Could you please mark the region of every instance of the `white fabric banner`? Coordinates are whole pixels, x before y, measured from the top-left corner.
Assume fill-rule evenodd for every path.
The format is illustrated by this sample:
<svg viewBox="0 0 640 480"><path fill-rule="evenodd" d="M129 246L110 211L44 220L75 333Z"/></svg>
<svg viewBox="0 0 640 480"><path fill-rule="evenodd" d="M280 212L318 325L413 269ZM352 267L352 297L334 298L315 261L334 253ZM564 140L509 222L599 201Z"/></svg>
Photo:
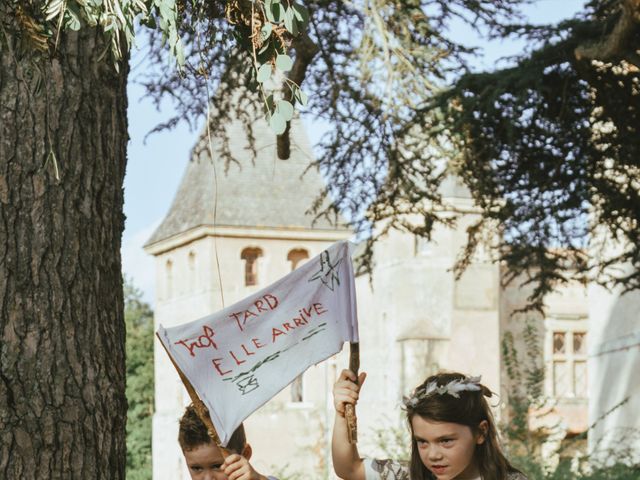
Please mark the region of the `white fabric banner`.
<svg viewBox="0 0 640 480"><path fill-rule="evenodd" d="M233 432L245 418L274 396L309 367L341 351L344 342L358 342L358 332L354 278L349 243L345 241L336 243L291 273L255 294L216 313L192 322L166 329L160 325L158 335L175 363L189 380L209 411L213 423L225 447Z"/></svg>

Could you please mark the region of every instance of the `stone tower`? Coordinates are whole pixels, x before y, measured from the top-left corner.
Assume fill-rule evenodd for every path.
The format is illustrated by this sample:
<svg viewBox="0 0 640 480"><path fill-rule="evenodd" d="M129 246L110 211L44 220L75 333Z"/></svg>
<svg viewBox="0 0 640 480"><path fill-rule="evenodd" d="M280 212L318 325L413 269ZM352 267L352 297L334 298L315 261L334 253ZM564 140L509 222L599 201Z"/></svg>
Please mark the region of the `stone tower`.
<svg viewBox="0 0 640 480"><path fill-rule="evenodd" d="M276 154L275 137L262 119L254 124L255 146L258 155L252 163L248 149L247 134L239 122L228 126L232 159L228 164L219 150L194 156L188 164L181 183L168 213L145 246L145 250L156 258L156 296L155 325L173 326L197 319L231 304L275 281L337 240L348 238L351 234L347 228L334 226L321 217L316 223L306 211L324 186L323 179L315 169L306 170L313 158L309 144L300 122L294 120L291 132L291 159L279 160ZM326 385L322 370L309 372L284 390L246 423L247 435L256 453L252 462L261 472L267 473L271 465L286 464L290 460L272 435L296 437L310 428L308 417L318 405L324 410L324 399L317 403L313 398L314 392L324 392L323 388L313 388L313 384ZM153 421L153 479L179 480L189 478L177 441L178 420L189 400L187 394L161 345L155 342L155 411Z"/></svg>

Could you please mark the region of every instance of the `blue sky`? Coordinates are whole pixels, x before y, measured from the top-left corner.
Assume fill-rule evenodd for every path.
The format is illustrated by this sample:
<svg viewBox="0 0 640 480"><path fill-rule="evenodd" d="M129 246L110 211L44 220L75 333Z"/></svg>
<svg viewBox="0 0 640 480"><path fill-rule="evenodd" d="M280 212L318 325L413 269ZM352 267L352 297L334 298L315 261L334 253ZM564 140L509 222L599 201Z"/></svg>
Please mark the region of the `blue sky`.
<svg viewBox="0 0 640 480"><path fill-rule="evenodd" d="M148 99L143 99L142 88L131 81L128 88L129 102L129 134L128 163L125 181L125 210L126 220L122 246L123 270L127 276L133 278L134 284L143 291L145 300L154 304L154 292L155 266L152 258L143 251L142 247L167 212L183 174L197 132L190 132L186 126L182 125L172 131L151 135L144 143L144 137L154 126L170 117L172 112L170 104L163 105L159 112ZM477 33L465 26L454 26L455 37L468 45L482 47L484 55L475 62L478 69L491 69L500 65L500 58L510 56L522 51L527 46L521 41L496 41L490 42L478 37ZM572 16L583 7L585 0L539 0L524 10L532 22L539 23L556 22ZM307 129L311 142L315 145L324 129L313 127L313 120L306 119ZM144 68L141 50L132 52L132 63L137 69ZM136 72L135 68L130 78L135 81Z"/></svg>

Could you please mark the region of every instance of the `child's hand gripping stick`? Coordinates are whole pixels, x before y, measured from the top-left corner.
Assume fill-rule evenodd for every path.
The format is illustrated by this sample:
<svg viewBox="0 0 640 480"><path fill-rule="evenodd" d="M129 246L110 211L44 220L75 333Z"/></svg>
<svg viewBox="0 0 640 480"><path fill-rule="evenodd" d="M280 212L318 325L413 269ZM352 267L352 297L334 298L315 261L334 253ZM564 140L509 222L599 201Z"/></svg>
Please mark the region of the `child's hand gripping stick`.
<svg viewBox="0 0 640 480"><path fill-rule="evenodd" d="M357 443L357 419L355 411L355 406L352 404L345 404L345 417L347 421L349 443L353 444ZM358 383L359 357L359 343L350 343L350 354L349 369L355 374L356 378L355 382Z"/></svg>

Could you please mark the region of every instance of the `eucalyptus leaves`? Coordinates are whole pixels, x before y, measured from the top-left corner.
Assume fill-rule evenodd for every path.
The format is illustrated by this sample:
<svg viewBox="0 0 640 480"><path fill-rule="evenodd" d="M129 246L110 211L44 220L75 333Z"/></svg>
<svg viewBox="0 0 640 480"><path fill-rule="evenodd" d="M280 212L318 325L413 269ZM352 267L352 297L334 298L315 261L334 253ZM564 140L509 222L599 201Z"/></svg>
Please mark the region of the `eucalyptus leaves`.
<svg viewBox="0 0 640 480"><path fill-rule="evenodd" d="M288 0L264 0L264 2L256 1L252 4L251 26L252 36L250 47L256 75L256 79L263 93L264 103L268 122L272 130L277 134L281 134L285 131L287 123L292 119L294 111L294 103L299 102L302 106L306 105L308 98L298 85L285 75L294 68L294 61L287 53L293 39L303 33L309 21L309 12L302 4ZM265 86L272 81L277 84L282 78L289 91L267 94Z"/></svg>
<svg viewBox="0 0 640 480"><path fill-rule="evenodd" d="M185 9L203 11L210 7L204 0L44 0L37 9L31 0L15 0L16 11L21 15L23 29L27 30L33 48L43 52L56 52L60 33L66 30L76 31L86 27L100 27L108 37L110 47L101 52L102 56L110 54L116 71L126 52L135 44L135 28L137 23L161 31L167 48L175 59L178 68L182 69L186 62L181 31ZM293 116L295 103L306 105L308 98L288 73L295 69L294 61L289 52L296 39L304 35L309 19L309 11L301 3L290 0L218 0L220 12L234 28L233 35L238 44L248 52L251 58L256 82L261 92L268 122L275 134L282 134ZM205 20L196 16L189 19L191 23Z"/></svg>
<svg viewBox="0 0 640 480"><path fill-rule="evenodd" d="M65 29L77 31L86 26L91 27L100 26L110 39L111 51L114 67L117 71L123 55L135 43L135 23L138 19L143 24L153 27L159 27L166 39L168 48L177 61L179 66L184 64L184 53L178 30L178 17L176 0L49 0L44 3L42 11L44 15L44 26L52 35L55 31L55 46L60 32Z"/></svg>

